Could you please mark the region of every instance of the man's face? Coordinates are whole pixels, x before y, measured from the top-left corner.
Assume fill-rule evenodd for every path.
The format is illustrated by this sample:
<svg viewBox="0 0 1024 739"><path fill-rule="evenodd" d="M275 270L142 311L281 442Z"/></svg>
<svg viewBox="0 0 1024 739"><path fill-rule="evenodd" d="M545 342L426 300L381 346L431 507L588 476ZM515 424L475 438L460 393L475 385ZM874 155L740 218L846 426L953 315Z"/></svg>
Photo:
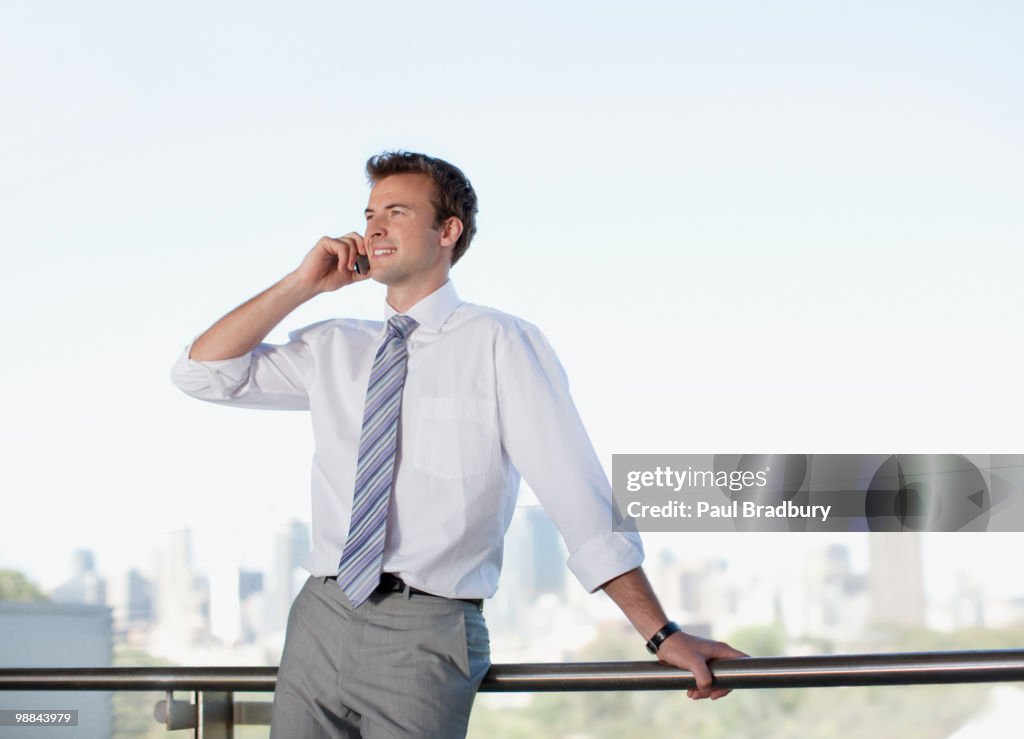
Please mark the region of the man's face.
<svg viewBox="0 0 1024 739"><path fill-rule="evenodd" d="M428 175L417 173L405 173L386 177L376 183L371 192L365 213L366 217L365 243L371 267L370 276L377 281L390 286L410 284L442 274L447 268L450 260L450 240L443 232L443 228L435 228L435 211L432 200L436 187Z"/></svg>

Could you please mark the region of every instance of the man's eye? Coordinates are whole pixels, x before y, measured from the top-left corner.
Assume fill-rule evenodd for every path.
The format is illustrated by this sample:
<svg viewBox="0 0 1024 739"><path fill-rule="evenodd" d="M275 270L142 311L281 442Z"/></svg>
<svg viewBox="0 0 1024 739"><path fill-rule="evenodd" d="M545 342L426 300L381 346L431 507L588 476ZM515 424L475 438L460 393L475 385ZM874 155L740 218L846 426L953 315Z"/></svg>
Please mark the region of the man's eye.
<svg viewBox="0 0 1024 739"><path fill-rule="evenodd" d="M368 214L368 215L365 216L367 222L369 222L372 218L373 216Z"/></svg>
<svg viewBox="0 0 1024 739"><path fill-rule="evenodd" d="M393 209L391 212L392 215L400 215L401 213L401 211L397 209Z"/></svg>

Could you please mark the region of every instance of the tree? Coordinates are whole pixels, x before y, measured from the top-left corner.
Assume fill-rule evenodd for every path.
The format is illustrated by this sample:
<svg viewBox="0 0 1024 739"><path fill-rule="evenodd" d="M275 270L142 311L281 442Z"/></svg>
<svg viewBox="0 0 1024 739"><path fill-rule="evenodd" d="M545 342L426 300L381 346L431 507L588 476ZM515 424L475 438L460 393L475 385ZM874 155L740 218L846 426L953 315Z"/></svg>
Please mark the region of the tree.
<svg viewBox="0 0 1024 739"><path fill-rule="evenodd" d="M50 599L33 583L21 573L15 570L3 569L0 573L0 601L42 602Z"/></svg>

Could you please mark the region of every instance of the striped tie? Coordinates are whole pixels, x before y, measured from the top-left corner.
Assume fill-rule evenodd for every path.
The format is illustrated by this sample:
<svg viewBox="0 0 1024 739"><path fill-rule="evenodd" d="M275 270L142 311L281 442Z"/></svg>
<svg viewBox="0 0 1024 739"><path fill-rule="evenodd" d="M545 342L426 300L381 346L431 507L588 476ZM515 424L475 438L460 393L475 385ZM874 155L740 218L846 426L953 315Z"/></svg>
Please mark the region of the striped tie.
<svg viewBox="0 0 1024 739"><path fill-rule="evenodd" d="M406 338L419 324L413 319L403 314L390 317L387 326L387 334L375 357L368 384L357 466L355 490L348 536L339 565L337 581L355 608L361 605L379 585L384 544L388 499L392 488L398 423L407 362Z"/></svg>

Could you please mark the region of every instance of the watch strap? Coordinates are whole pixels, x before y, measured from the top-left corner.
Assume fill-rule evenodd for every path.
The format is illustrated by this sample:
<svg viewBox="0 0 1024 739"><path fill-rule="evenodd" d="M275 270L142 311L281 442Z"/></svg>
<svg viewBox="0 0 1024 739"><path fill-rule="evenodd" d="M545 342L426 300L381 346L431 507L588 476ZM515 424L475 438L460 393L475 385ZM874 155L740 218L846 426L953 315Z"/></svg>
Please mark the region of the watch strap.
<svg viewBox="0 0 1024 739"><path fill-rule="evenodd" d="M669 621L650 638L646 643L646 648L652 655L656 654L662 643L671 635L682 631L681 627L674 621Z"/></svg>

